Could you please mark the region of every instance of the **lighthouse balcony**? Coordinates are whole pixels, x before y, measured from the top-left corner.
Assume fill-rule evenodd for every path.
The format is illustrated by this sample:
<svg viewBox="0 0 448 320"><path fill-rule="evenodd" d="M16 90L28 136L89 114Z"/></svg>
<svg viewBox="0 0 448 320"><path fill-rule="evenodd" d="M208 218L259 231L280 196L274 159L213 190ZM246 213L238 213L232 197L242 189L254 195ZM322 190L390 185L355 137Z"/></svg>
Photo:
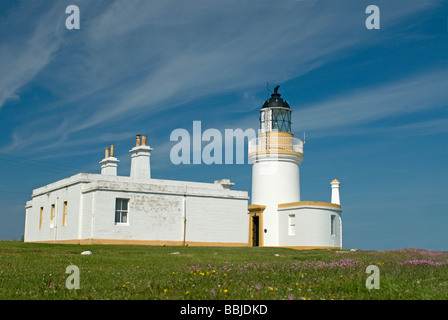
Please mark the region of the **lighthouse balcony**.
<svg viewBox="0 0 448 320"><path fill-rule="evenodd" d="M266 153L285 153L301 155L303 156L303 141L297 138L288 136L284 136L260 135L260 136L249 141L248 145L248 149L249 155L259 154Z"/></svg>

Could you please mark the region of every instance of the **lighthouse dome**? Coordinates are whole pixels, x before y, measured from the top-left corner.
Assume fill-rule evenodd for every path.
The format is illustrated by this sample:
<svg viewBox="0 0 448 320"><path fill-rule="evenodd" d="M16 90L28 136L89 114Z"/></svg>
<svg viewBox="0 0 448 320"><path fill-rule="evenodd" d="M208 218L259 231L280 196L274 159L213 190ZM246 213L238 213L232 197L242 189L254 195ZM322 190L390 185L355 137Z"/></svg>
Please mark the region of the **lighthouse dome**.
<svg viewBox="0 0 448 320"><path fill-rule="evenodd" d="M262 109L265 108L287 108L289 109L290 107L287 101L282 98L278 91L279 86L277 86L274 88L274 92L275 93L271 94L271 97L265 101L262 107Z"/></svg>

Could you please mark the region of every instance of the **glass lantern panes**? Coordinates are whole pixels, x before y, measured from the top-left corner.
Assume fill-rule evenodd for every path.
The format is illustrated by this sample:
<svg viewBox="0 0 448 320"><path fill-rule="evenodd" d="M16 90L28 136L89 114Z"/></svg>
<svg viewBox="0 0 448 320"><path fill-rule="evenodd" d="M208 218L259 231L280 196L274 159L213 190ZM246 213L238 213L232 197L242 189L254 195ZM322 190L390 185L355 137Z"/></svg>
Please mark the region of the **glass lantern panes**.
<svg viewBox="0 0 448 320"><path fill-rule="evenodd" d="M272 112L272 130L274 131L291 132L291 113L289 110L281 109L273 109Z"/></svg>

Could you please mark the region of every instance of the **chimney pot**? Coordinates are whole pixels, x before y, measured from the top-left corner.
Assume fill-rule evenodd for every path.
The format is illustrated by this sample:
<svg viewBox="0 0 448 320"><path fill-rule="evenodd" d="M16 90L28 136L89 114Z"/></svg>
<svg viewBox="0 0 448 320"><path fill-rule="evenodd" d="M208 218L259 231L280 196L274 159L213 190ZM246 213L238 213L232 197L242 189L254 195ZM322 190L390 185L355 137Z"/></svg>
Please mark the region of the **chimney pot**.
<svg viewBox="0 0 448 320"><path fill-rule="evenodd" d="M142 141L141 145L144 146L146 146L147 140L147 136L145 135L142 136Z"/></svg>
<svg viewBox="0 0 448 320"><path fill-rule="evenodd" d="M113 157L114 157L114 145L111 145L110 150L110 156Z"/></svg>
<svg viewBox="0 0 448 320"><path fill-rule="evenodd" d="M109 147L106 147L105 150L105 158L108 158L109 156Z"/></svg>
<svg viewBox="0 0 448 320"><path fill-rule="evenodd" d="M140 146L140 143L141 135L137 135L136 138L136 147Z"/></svg>

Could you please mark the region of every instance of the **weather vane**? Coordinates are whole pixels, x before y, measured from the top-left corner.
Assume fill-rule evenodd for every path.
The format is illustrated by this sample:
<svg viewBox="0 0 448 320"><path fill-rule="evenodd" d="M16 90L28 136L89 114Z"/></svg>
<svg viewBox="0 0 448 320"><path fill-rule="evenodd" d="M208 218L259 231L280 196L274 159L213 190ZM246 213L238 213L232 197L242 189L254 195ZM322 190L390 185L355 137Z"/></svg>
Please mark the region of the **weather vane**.
<svg viewBox="0 0 448 320"><path fill-rule="evenodd" d="M278 94L279 85L277 85L274 89L274 93L277 94Z"/></svg>

